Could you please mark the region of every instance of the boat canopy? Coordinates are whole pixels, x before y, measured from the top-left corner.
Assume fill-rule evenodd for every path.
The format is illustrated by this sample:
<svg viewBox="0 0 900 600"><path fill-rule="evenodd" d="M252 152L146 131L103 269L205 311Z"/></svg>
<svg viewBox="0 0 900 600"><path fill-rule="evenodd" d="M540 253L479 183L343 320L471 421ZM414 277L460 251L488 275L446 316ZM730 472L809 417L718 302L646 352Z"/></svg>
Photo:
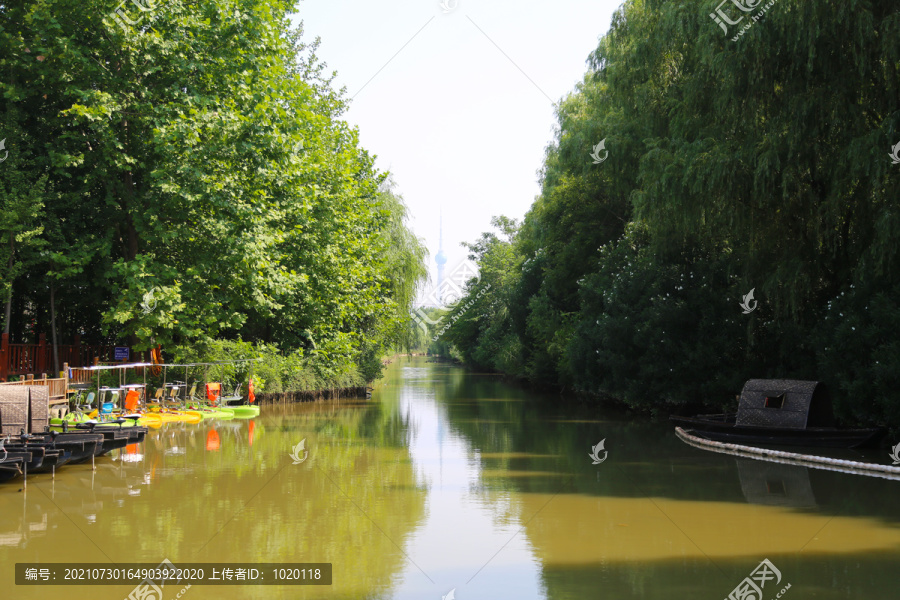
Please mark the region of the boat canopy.
<svg viewBox="0 0 900 600"><path fill-rule="evenodd" d="M834 421L830 395L824 385L817 381L750 379L745 384L741 393L735 426L769 427L795 429L805 429L811 427L833 427Z"/></svg>
<svg viewBox="0 0 900 600"><path fill-rule="evenodd" d="M0 386L0 434L5 435L14 435L22 431L33 433L43 432L45 427L49 424L49 392L47 387L41 386L27 385L29 386Z"/></svg>

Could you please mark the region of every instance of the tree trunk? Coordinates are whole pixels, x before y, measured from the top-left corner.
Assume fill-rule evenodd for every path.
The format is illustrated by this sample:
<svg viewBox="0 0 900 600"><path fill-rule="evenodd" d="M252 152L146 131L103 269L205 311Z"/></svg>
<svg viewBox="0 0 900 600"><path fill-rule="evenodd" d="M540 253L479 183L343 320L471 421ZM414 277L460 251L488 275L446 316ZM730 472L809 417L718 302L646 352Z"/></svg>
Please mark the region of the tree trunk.
<svg viewBox="0 0 900 600"><path fill-rule="evenodd" d="M50 286L50 301L51 323L51 330L53 351L54 373L58 374L60 370L59 367L58 346L57 339L56 316L55 307L55 282L52 282Z"/></svg>
<svg viewBox="0 0 900 600"><path fill-rule="evenodd" d="M11 310L11 306L13 294L13 281L10 281L10 286L5 308L5 316L3 333L10 333ZM14 242L15 238L12 232L10 232L10 254L8 263L9 273L12 273L12 269L14 264Z"/></svg>
<svg viewBox="0 0 900 600"><path fill-rule="evenodd" d="M11 308L12 296L12 283L10 283L10 288L7 300L5 307L5 323L3 333L10 333Z"/></svg>

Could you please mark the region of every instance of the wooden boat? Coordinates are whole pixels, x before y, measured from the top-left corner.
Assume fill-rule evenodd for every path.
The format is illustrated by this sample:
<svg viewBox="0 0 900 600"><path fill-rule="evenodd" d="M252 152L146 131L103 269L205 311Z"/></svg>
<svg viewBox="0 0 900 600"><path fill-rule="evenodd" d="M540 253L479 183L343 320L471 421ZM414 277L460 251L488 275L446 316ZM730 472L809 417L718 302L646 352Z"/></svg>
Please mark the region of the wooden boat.
<svg viewBox="0 0 900 600"><path fill-rule="evenodd" d="M64 450L70 453L69 463L73 464L77 464L85 461L96 455L101 448L104 440L103 435L84 432L64 432L53 431L43 434L32 434L45 442L50 442L56 447Z"/></svg>
<svg viewBox="0 0 900 600"><path fill-rule="evenodd" d="M129 435L125 432L120 432L107 428L102 428L90 429L85 426L85 430L102 435L103 439L99 445L95 453L97 457L102 456L115 449L125 448L130 442Z"/></svg>
<svg viewBox="0 0 900 600"><path fill-rule="evenodd" d="M71 453L65 450L55 448L48 444L36 443L31 443L22 445L10 443L6 445L6 449L10 457L21 456L24 458L27 454L31 454L31 460L27 463L28 473L33 473L49 472L68 463L71 457Z"/></svg>
<svg viewBox="0 0 900 600"><path fill-rule="evenodd" d="M17 477L23 473L21 459L8 457L2 462L0 462L0 483L3 483Z"/></svg>
<svg viewBox="0 0 900 600"><path fill-rule="evenodd" d="M38 469L42 466L44 459L44 453L42 447L36 447L24 449L20 448L13 448L7 447L7 459L20 459L23 471L30 473Z"/></svg>
<svg viewBox="0 0 900 600"><path fill-rule="evenodd" d="M886 428L843 429L835 427L830 397L825 387L820 382L792 380L747 380L741 394L737 414L700 415L693 417L671 416L671 420L692 435L714 441L747 445L776 445L845 448L853 448L876 444L886 433Z"/></svg>
<svg viewBox="0 0 900 600"><path fill-rule="evenodd" d="M103 436L86 437L83 433L72 436L67 436L55 432L51 433L28 434L23 431L20 435L0 441L0 448L3 454L3 459L0 464L8 464L7 458L18 460L20 469L32 472L47 472L73 461L77 461L93 456L98 442ZM8 478L12 473L3 473Z"/></svg>
<svg viewBox="0 0 900 600"><path fill-rule="evenodd" d="M147 428L138 426L117 427L105 426L109 424L103 424L86 422L75 425L78 430L86 431L93 434L99 434L103 436L103 440L100 449L94 456L101 456L114 449L118 449L123 448L129 444L142 442L147 432Z"/></svg>

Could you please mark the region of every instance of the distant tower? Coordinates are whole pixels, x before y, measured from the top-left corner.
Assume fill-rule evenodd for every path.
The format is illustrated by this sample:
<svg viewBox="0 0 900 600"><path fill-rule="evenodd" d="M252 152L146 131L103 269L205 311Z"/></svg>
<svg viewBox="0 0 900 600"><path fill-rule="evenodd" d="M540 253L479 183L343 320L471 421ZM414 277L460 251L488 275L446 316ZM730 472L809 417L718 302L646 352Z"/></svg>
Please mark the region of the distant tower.
<svg viewBox="0 0 900 600"><path fill-rule="evenodd" d="M447 261L447 258L443 250L442 225L442 211L440 218L439 246L439 250L435 258L437 266L437 296L440 303L442 303L442 287L444 276L444 268Z"/></svg>

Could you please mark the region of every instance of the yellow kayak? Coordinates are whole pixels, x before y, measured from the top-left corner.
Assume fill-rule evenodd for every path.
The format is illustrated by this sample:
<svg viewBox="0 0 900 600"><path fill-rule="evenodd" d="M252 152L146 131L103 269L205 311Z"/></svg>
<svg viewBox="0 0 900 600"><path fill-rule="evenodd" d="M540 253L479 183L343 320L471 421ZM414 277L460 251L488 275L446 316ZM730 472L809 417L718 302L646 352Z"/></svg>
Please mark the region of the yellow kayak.
<svg viewBox="0 0 900 600"><path fill-rule="evenodd" d="M161 413L174 419L181 422L198 423L202 421L202 417L197 411L175 411L167 413Z"/></svg>
<svg viewBox="0 0 900 600"><path fill-rule="evenodd" d="M171 409L162 410L158 407L151 407L151 413L146 414L158 415L161 418L163 423L172 422L178 422L199 423L202 419L202 415L196 411L171 410Z"/></svg>
<svg viewBox="0 0 900 600"><path fill-rule="evenodd" d="M146 413L141 415L141 419L138 421L139 425L157 429L161 427L163 423L162 417L157 413Z"/></svg>

